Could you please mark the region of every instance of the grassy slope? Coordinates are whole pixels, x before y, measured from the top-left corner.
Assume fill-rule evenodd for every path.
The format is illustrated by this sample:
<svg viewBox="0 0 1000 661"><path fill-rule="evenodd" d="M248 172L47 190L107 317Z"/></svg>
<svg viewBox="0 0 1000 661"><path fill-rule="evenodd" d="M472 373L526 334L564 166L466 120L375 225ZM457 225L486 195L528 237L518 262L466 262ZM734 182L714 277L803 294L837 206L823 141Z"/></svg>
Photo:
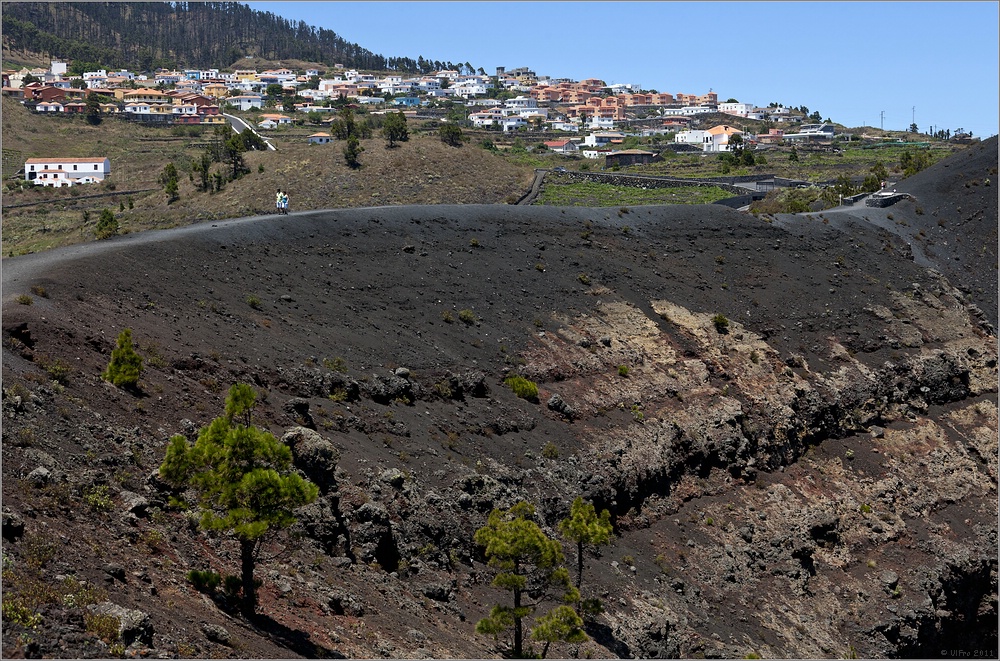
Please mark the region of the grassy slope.
<svg viewBox="0 0 1000 661"><path fill-rule="evenodd" d="M99 211L105 207L118 211L120 202L128 202L125 192L160 187L156 179L169 159L181 172L180 199L168 206L163 192L133 193L134 208L117 213L123 231L138 231L208 220L271 212L276 188L288 190L292 210L415 204L468 203L506 203L518 198L531 186L532 170L469 144L456 148L448 147L435 137L417 135L390 151L381 137L362 141L361 168L354 171L345 165L341 144L308 145L304 136L323 129L311 126L274 134L278 152L252 152L245 156L252 173L212 194L198 193L188 178L191 160L201 153L205 138L175 138L169 129L144 127L110 119L93 128L81 118L32 116L18 102L5 98L3 102L3 147L20 159L55 154L70 156L108 155L111 160L116 197L77 199L98 192L108 192L108 186L4 192L3 255L17 254L91 240ZM59 201L16 209L9 206L46 199ZM89 223L82 222L83 211L90 211Z"/></svg>

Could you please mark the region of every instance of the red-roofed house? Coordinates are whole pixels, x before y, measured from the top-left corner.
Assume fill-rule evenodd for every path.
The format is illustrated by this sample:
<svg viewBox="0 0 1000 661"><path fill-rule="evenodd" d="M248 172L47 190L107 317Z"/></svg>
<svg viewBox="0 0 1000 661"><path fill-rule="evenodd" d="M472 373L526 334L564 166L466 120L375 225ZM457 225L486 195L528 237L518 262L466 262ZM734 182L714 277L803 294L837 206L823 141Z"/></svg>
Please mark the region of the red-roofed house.
<svg viewBox="0 0 1000 661"><path fill-rule="evenodd" d="M569 139L564 139L562 140L546 141L544 143L548 149L555 153L567 154L572 153L577 153L579 150L578 145Z"/></svg>

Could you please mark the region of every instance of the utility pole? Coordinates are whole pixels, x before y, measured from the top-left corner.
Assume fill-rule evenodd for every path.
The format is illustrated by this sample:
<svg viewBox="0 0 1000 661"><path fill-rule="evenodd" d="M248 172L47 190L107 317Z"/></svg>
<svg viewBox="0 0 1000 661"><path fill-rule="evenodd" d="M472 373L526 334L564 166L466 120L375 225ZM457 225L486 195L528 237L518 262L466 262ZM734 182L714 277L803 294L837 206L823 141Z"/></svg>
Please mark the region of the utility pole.
<svg viewBox="0 0 1000 661"><path fill-rule="evenodd" d="M885 112L883 109L880 113L880 130L884 130L884 116Z"/></svg>

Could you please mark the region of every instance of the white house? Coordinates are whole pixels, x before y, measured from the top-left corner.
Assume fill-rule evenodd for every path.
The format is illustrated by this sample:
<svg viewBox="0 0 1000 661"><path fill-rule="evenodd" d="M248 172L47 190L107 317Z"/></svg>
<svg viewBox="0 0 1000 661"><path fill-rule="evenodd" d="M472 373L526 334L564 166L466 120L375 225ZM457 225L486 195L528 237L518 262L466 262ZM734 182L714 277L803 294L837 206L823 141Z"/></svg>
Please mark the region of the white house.
<svg viewBox="0 0 1000 661"><path fill-rule="evenodd" d="M60 158L29 158L25 163L24 171L26 180L32 181L37 185L59 187L85 183L95 183L104 180L110 173L110 160L106 157L74 158Z"/></svg>
<svg viewBox="0 0 1000 661"><path fill-rule="evenodd" d="M479 106L487 108L500 108L503 104L500 100L496 99L472 99L466 104L469 106Z"/></svg>
<svg viewBox="0 0 1000 661"><path fill-rule="evenodd" d="M717 112L715 108L706 106L685 106L687 107L675 108L663 108L662 115L667 116L672 115L689 116L701 114Z"/></svg>
<svg viewBox="0 0 1000 661"><path fill-rule="evenodd" d="M319 133L315 133L309 136L308 137L308 144L326 144L332 141L332 137L330 134L321 132Z"/></svg>
<svg viewBox="0 0 1000 661"><path fill-rule="evenodd" d="M579 149L576 143L568 139L563 140L547 141L543 143L554 153L567 154L577 153Z"/></svg>
<svg viewBox="0 0 1000 661"><path fill-rule="evenodd" d="M741 117L746 117L755 110L753 104L733 102L718 103L718 111L722 113L733 115Z"/></svg>
<svg viewBox="0 0 1000 661"><path fill-rule="evenodd" d="M588 119L586 128L595 131L608 131L614 129L614 122L613 118L593 116Z"/></svg>
<svg viewBox="0 0 1000 661"><path fill-rule="evenodd" d="M503 119L501 124L505 132L517 130L519 128L527 126L527 122L518 115L513 115Z"/></svg>
<svg viewBox="0 0 1000 661"><path fill-rule="evenodd" d="M450 89L452 89L456 95L465 98L470 98L487 94L487 86L477 82L473 82L460 83L452 86Z"/></svg>
<svg viewBox="0 0 1000 661"><path fill-rule="evenodd" d="M553 121L550 126L552 130L559 131L577 132L580 129L577 125L571 122L561 121Z"/></svg>
<svg viewBox="0 0 1000 661"><path fill-rule="evenodd" d="M708 134L707 131L699 130L686 129L677 132L674 138L674 142L678 144L685 144L696 145L703 148L703 145Z"/></svg>
<svg viewBox="0 0 1000 661"><path fill-rule="evenodd" d="M151 111L151 104L143 102L133 102L125 105L125 112L135 114L149 114Z"/></svg>
<svg viewBox="0 0 1000 661"><path fill-rule="evenodd" d="M728 125L718 125L707 130L703 145L703 150L707 152L730 152L729 141L733 135L742 135L743 132Z"/></svg>
<svg viewBox="0 0 1000 661"><path fill-rule="evenodd" d="M534 110L538 109L538 104L536 99L530 97L519 96L507 100L504 105L505 109L517 112L524 110L530 109Z"/></svg>
<svg viewBox="0 0 1000 661"><path fill-rule="evenodd" d="M787 133L782 137L787 141L805 141L828 140L832 139L835 134L835 127L829 124L824 123L822 124L805 124L801 126L798 133Z"/></svg>
<svg viewBox="0 0 1000 661"><path fill-rule="evenodd" d="M596 132L588 135L584 141L584 146L601 147L609 145L615 141L622 141L625 137L624 133L618 132Z"/></svg>
<svg viewBox="0 0 1000 661"><path fill-rule="evenodd" d="M258 123L259 128L273 129L280 125L288 125L292 124L291 118L287 116L278 114L264 114L260 116L263 120Z"/></svg>
<svg viewBox="0 0 1000 661"><path fill-rule="evenodd" d="M399 82L397 83L384 83L380 85L379 89L382 94L388 94L394 96L402 94L410 94L413 90L412 84Z"/></svg>
<svg viewBox="0 0 1000 661"><path fill-rule="evenodd" d="M64 108L63 104L56 102L39 102L35 107L36 112L63 112Z"/></svg>
<svg viewBox="0 0 1000 661"><path fill-rule="evenodd" d="M592 160L602 158L612 153L612 149L608 148L596 148L592 149L586 149L580 150L580 154L585 158Z"/></svg>
<svg viewBox="0 0 1000 661"><path fill-rule="evenodd" d="M257 108L259 109L263 107L262 97L258 95L239 95L237 96L228 97L225 101L228 105L236 106L240 111L247 111L253 108Z"/></svg>
<svg viewBox="0 0 1000 661"><path fill-rule="evenodd" d="M494 122L498 124L503 121L504 115L497 109L490 109L468 114L468 120L472 122L475 127L479 128L491 126Z"/></svg>

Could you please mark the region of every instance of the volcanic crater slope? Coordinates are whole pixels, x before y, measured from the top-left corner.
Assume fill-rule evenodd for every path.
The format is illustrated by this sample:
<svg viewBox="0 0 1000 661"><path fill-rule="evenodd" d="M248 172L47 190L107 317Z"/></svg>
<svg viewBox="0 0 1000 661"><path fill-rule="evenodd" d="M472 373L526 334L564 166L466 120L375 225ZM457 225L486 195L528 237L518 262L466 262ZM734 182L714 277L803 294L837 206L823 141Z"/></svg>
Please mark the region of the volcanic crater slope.
<svg viewBox="0 0 1000 661"><path fill-rule="evenodd" d="M588 642L552 645L550 657L927 657L997 649L997 378L995 254L990 272L964 268L996 237L995 138L902 183L914 200L891 207L783 217L770 224L721 206L573 209L467 205L359 209L244 218L116 239L3 261L3 444L4 656L47 656L472 658L501 656L510 641L474 634L474 624L506 599L473 536L492 510L526 500L537 508L537 522L553 537L577 495L612 513L614 540L585 554L583 594L601 599L605 611L586 624ZM196 433L223 410L226 390L234 382L250 383L261 396L254 420L292 446L297 468L321 486L320 498L300 511L297 525L268 543L258 569L260 616L244 619L224 594L199 594L185 577L192 569L238 574L240 553L231 538L201 533L192 517L169 506L170 489L155 476L170 435ZM129 327L145 365L138 394L100 380L119 333ZM520 400L503 382L513 374L537 383L538 398ZM904 229L933 221L935 247L921 249ZM575 545L566 544L567 564L575 572Z"/></svg>

